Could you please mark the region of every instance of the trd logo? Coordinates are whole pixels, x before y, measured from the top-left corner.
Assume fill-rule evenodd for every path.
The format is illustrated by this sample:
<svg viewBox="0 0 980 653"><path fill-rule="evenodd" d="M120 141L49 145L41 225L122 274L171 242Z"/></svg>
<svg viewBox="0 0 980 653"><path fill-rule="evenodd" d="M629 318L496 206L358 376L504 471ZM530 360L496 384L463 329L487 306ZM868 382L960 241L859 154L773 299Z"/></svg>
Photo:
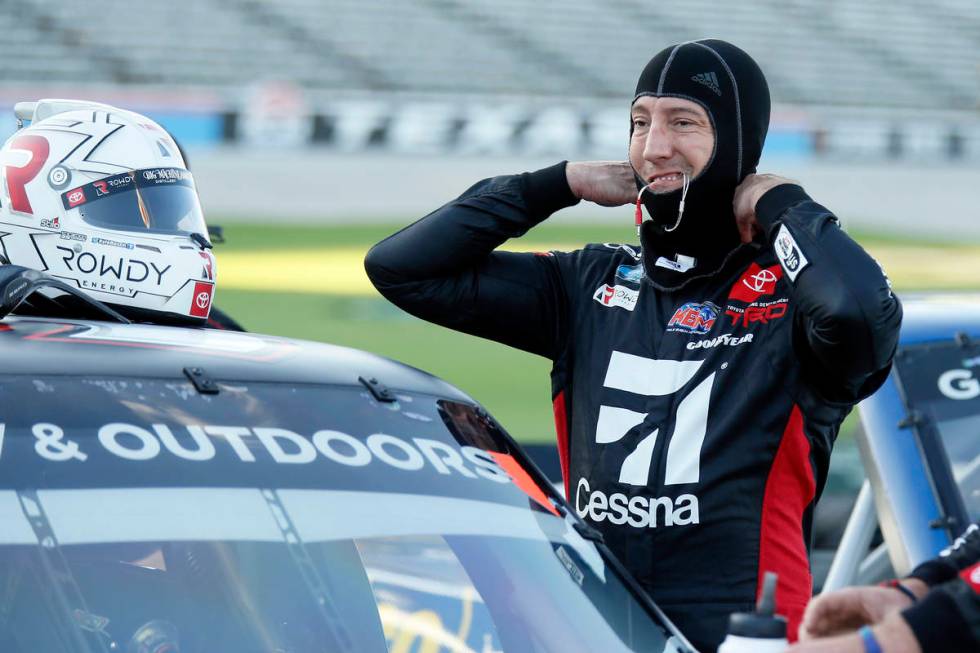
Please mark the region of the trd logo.
<svg viewBox="0 0 980 653"><path fill-rule="evenodd" d="M787 303L783 301L762 306L756 305L751 305L742 310L730 306L726 309L726 313L732 320L732 326L743 326L747 327L754 323L760 323L765 324L773 320L780 319L786 314L787 308Z"/></svg>

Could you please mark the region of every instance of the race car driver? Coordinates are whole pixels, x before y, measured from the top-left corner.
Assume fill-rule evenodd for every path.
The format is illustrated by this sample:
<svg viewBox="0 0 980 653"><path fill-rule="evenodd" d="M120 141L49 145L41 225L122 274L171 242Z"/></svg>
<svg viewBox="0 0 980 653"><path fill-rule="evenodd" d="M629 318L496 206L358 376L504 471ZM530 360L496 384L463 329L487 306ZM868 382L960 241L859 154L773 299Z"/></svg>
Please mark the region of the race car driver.
<svg viewBox="0 0 980 653"><path fill-rule="evenodd" d="M968 653L980 650L980 523L975 523L938 557L918 565L906 578L886 583L881 586L848 588L816 597L807 607L800 629L800 643L790 649L791 653L863 653L874 650L890 653Z"/></svg>
<svg viewBox="0 0 980 653"><path fill-rule="evenodd" d="M566 494L579 515L600 530L609 546L700 649L713 650L723 638L729 612L750 610L766 570L779 573L778 610L789 617L793 634L812 591L807 556L814 504L825 482L831 448L841 422L855 402L874 391L887 375L897 340L902 310L878 264L842 231L835 216L787 179L754 174L768 127L770 104L767 82L755 62L739 48L715 39L673 45L654 56L640 74L631 108L629 162L562 163L534 172L482 180L451 202L373 247L364 262L369 276L382 295L415 316L551 358L554 407ZM636 202L651 217L640 224L640 246L597 244L570 253L525 254L493 250L580 199L613 206Z"/></svg>
<svg viewBox="0 0 980 653"><path fill-rule="evenodd" d="M217 267L193 179L173 138L150 118L104 104L74 100L43 100L16 105L17 118L31 123L15 132L0 149L4 182L0 194L0 254L3 262L43 271L137 321L240 329L232 319L212 309ZM18 311L49 313L59 307L36 296Z"/></svg>

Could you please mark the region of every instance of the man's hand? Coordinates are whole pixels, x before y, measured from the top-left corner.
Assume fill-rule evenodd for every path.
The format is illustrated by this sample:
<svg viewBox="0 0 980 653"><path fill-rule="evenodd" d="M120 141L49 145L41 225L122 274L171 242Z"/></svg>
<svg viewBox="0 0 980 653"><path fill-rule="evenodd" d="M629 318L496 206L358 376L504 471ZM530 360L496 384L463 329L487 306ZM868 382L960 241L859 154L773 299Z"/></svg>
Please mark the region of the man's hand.
<svg viewBox="0 0 980 653"><path fill-rule="evenodd" d="M877 587L854 587L816 596L807 606L799 630L799 639L805 641L819 637L825 637L855 630L864 625L876 624L887 616L910 606L912 601L901 592L893 588Z"/></svg>
<svg viewBox="0 0 980 653"><path fill-rule="evenodd" d="M762 234L762 229L756 219L755 207L758 201L768 190L783 184L797 184L793 180L769 174L749 174L737 187L734 194L733 207L738 229L742 242L747 243L751 242L757 234Z"/></svg>
<svg viewBox="0 0 980 653"><path fill-rule="evenodd" d="M596 162L569 162L566 166L566 177L572 193L578 198L604 206L618 206L635 203L638 191L635 184L633 170L628 162L598 161Z"/></svg>
<svg viewBox="0 0 980 653"><path fill-rule="evenodd" d="M884 653L922 653L921 648L913 632L899 612L892 612L880 623L872 628L875 639ZM866 649L860 636L857 632L845 635L815 640L803 641L787 649L784 653L864 653Z"/></svg>

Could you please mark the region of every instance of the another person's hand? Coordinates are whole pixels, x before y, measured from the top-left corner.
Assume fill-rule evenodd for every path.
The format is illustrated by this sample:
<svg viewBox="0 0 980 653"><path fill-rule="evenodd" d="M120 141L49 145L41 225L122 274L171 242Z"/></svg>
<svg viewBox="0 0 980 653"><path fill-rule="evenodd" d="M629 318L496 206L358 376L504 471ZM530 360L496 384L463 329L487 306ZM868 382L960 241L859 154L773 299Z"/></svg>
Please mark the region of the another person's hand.
<svg viewBox="0 0 980 653"><path fill-rule="evenodd" d="M762 229L756 219L755 209L758 201L767 191L777 186L785 184L797 184L793 180L769 174L749 174L736 188L733 201L733 208L738 229L742 242L747 243L752 241L756 235L762 233Z"/></svg>
<svg viewBox="0 0 980 653"><path fill-rule="evenodd" d="M882 621L871 629L883 653L922 653L921 648L911 629L899 612L892 612ZM866 649L860 633L854 632L846 635L800 642L786 649L785 653L865 653Z"/></svg>
<svg viewBox="0 0 980 653"><path fill-rule="evenodd" d="M569 162L566 166L566 177L572 193L578 198L604 206L619 206L634 203L638 192L633 171L628 162L603 161L593 162Z"/></svg>
<svg viewBox="0 0 980 653"><path fill-rule="evenodd" d="M867 653L860 635L855 632L849 634L798 643L786 649L783 653Z"/></svg>
<svg viewBox="0 0 980 653"><path fill-rule="evenodd" d="M798 632L801 642L820 637L826 637L856 630L864 625L876 624L890 614L911 606L911 599L896 589L885 587L864 586L844 589L815 597L807 606Z"/></svg>

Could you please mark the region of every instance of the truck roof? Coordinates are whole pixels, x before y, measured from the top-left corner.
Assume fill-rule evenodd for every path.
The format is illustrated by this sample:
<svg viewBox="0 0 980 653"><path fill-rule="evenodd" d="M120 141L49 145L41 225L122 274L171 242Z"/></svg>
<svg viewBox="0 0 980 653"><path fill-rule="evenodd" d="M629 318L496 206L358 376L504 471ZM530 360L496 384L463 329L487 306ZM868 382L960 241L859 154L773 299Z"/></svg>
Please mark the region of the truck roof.
<svg viewBox="0 0 980 653"><path fill-rule="evenodd" d="M384 357L346 347L250 333L139 324L121 324L101 321L7 316L0 324L0 356L5 374L185 378L184 368L199 368L212 380L260 382L358 385L360 376L367 380L375 379L388 389L429 394L473 402L465 393L433 375Z"/></svg>

